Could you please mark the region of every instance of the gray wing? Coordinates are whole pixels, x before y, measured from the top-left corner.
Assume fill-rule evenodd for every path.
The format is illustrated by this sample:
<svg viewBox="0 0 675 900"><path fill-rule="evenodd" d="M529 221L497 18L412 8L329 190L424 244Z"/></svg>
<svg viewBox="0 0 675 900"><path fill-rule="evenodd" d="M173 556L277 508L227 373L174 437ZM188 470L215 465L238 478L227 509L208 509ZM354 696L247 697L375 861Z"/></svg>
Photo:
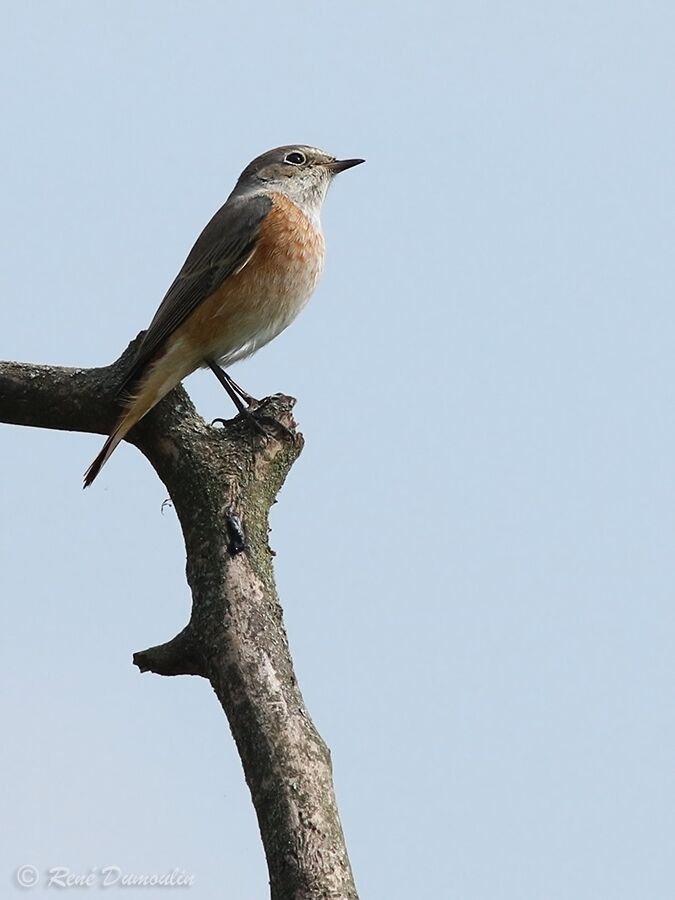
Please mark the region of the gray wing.
<svg viewBox="0 0 675 900"><path fill-rule="evenodd" d="M140 344L136 358L121 387L122 392L138 377L169 336L180 326L199 305L247 262L256 247L262 222L272 206L272 201L264 196L248 197L226 202L206 225L189 254L182 268L167 292Z"/></svg>

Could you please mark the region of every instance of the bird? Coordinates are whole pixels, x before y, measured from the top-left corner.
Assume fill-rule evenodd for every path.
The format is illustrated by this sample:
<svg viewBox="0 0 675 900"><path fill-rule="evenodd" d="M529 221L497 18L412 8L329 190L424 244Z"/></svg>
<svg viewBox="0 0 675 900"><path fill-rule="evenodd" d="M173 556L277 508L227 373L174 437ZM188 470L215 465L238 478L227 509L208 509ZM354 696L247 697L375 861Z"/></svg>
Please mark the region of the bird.
<svg viewBox="0 0 675 900"><path fill-rule="evenodd" d="M323 269L325 246L319 217L328 188L336 175L364 162L360 159L340 159L315 147L299 144L276 147L255 158L242 171L231 194L201 232L145 332L120 388L122 410L102 449L84 474L84 487L89 487L126 434L168 393L197 368L210 368L242 414L257 403L223 369L257 351L287 328L310 299Z"/></svg>

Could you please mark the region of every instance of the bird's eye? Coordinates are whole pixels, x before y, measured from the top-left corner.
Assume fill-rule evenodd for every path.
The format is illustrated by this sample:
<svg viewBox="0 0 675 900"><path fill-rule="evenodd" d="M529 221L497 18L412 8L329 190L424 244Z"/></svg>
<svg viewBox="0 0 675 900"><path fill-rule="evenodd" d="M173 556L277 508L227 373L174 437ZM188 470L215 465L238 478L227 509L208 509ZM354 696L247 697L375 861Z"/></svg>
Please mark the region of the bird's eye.
<svg viewBox="0 0 675 900"><path fill-rule="evenodd" d="M291 164L296 165L303 165L306 161L306 157L304 153L298 151L294 151L286 154L284 161Z"/></svg>

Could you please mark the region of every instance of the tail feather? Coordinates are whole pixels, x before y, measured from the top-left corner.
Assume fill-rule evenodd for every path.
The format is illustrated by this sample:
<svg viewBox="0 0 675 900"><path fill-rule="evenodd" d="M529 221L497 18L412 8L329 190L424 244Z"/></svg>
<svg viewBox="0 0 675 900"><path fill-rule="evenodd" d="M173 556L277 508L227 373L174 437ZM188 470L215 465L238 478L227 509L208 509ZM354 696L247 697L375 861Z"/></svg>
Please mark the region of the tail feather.
<svg viewBox="0 0 675 900"><path fill-rule="evenodd" d="M137 383L135 392L125 400L126 407L100 452L87 470L84 477L84 488L90 486L115 449L133 427L138 422L175 386L188 374L196 368L199 358L185 351L183 340L175 341L148 369Z"/></svg>
<svg viewBox="0 0 675 900"><path fill-rule="evenodd" d="M125 411L112 432L105 442L100 452L89 467L84 476L84 488L89 487L95 479L104 465L117 447L131 429L161 398L146 390L131 400L129 409Z"/></svg>
<svg viewBox="0 0 675 900"><path fill-rule="evenodd" d="M123 436L118 427L106 440L100 452L85 472L83 488L87 488L91 485L108 459L121 441Z"/></svg>

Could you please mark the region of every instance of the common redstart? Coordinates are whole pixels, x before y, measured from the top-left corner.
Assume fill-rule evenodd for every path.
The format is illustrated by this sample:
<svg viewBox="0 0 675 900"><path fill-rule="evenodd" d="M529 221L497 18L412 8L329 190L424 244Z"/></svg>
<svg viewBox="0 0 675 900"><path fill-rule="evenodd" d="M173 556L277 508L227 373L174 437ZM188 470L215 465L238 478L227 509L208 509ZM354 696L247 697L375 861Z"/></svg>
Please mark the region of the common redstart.
<svg viewBox="0 0 675 900"><path fill-rule="evenodd" d="M329 186L335 175L365 161L360 159L339 160L321 150L306 145L287 145L268 151L252 161L241 174L229 198L204 228L163 300L142 339L136 357L121 386L123 411L102 449L85 474L84 487L90 485L121 440L179 382L199 367L208 367L216 374L240 412L246 412L255 400L232 380L222 368L251 355L283 331L295 318L313 293L323 266L325 246L319 216Z"/></svg>

